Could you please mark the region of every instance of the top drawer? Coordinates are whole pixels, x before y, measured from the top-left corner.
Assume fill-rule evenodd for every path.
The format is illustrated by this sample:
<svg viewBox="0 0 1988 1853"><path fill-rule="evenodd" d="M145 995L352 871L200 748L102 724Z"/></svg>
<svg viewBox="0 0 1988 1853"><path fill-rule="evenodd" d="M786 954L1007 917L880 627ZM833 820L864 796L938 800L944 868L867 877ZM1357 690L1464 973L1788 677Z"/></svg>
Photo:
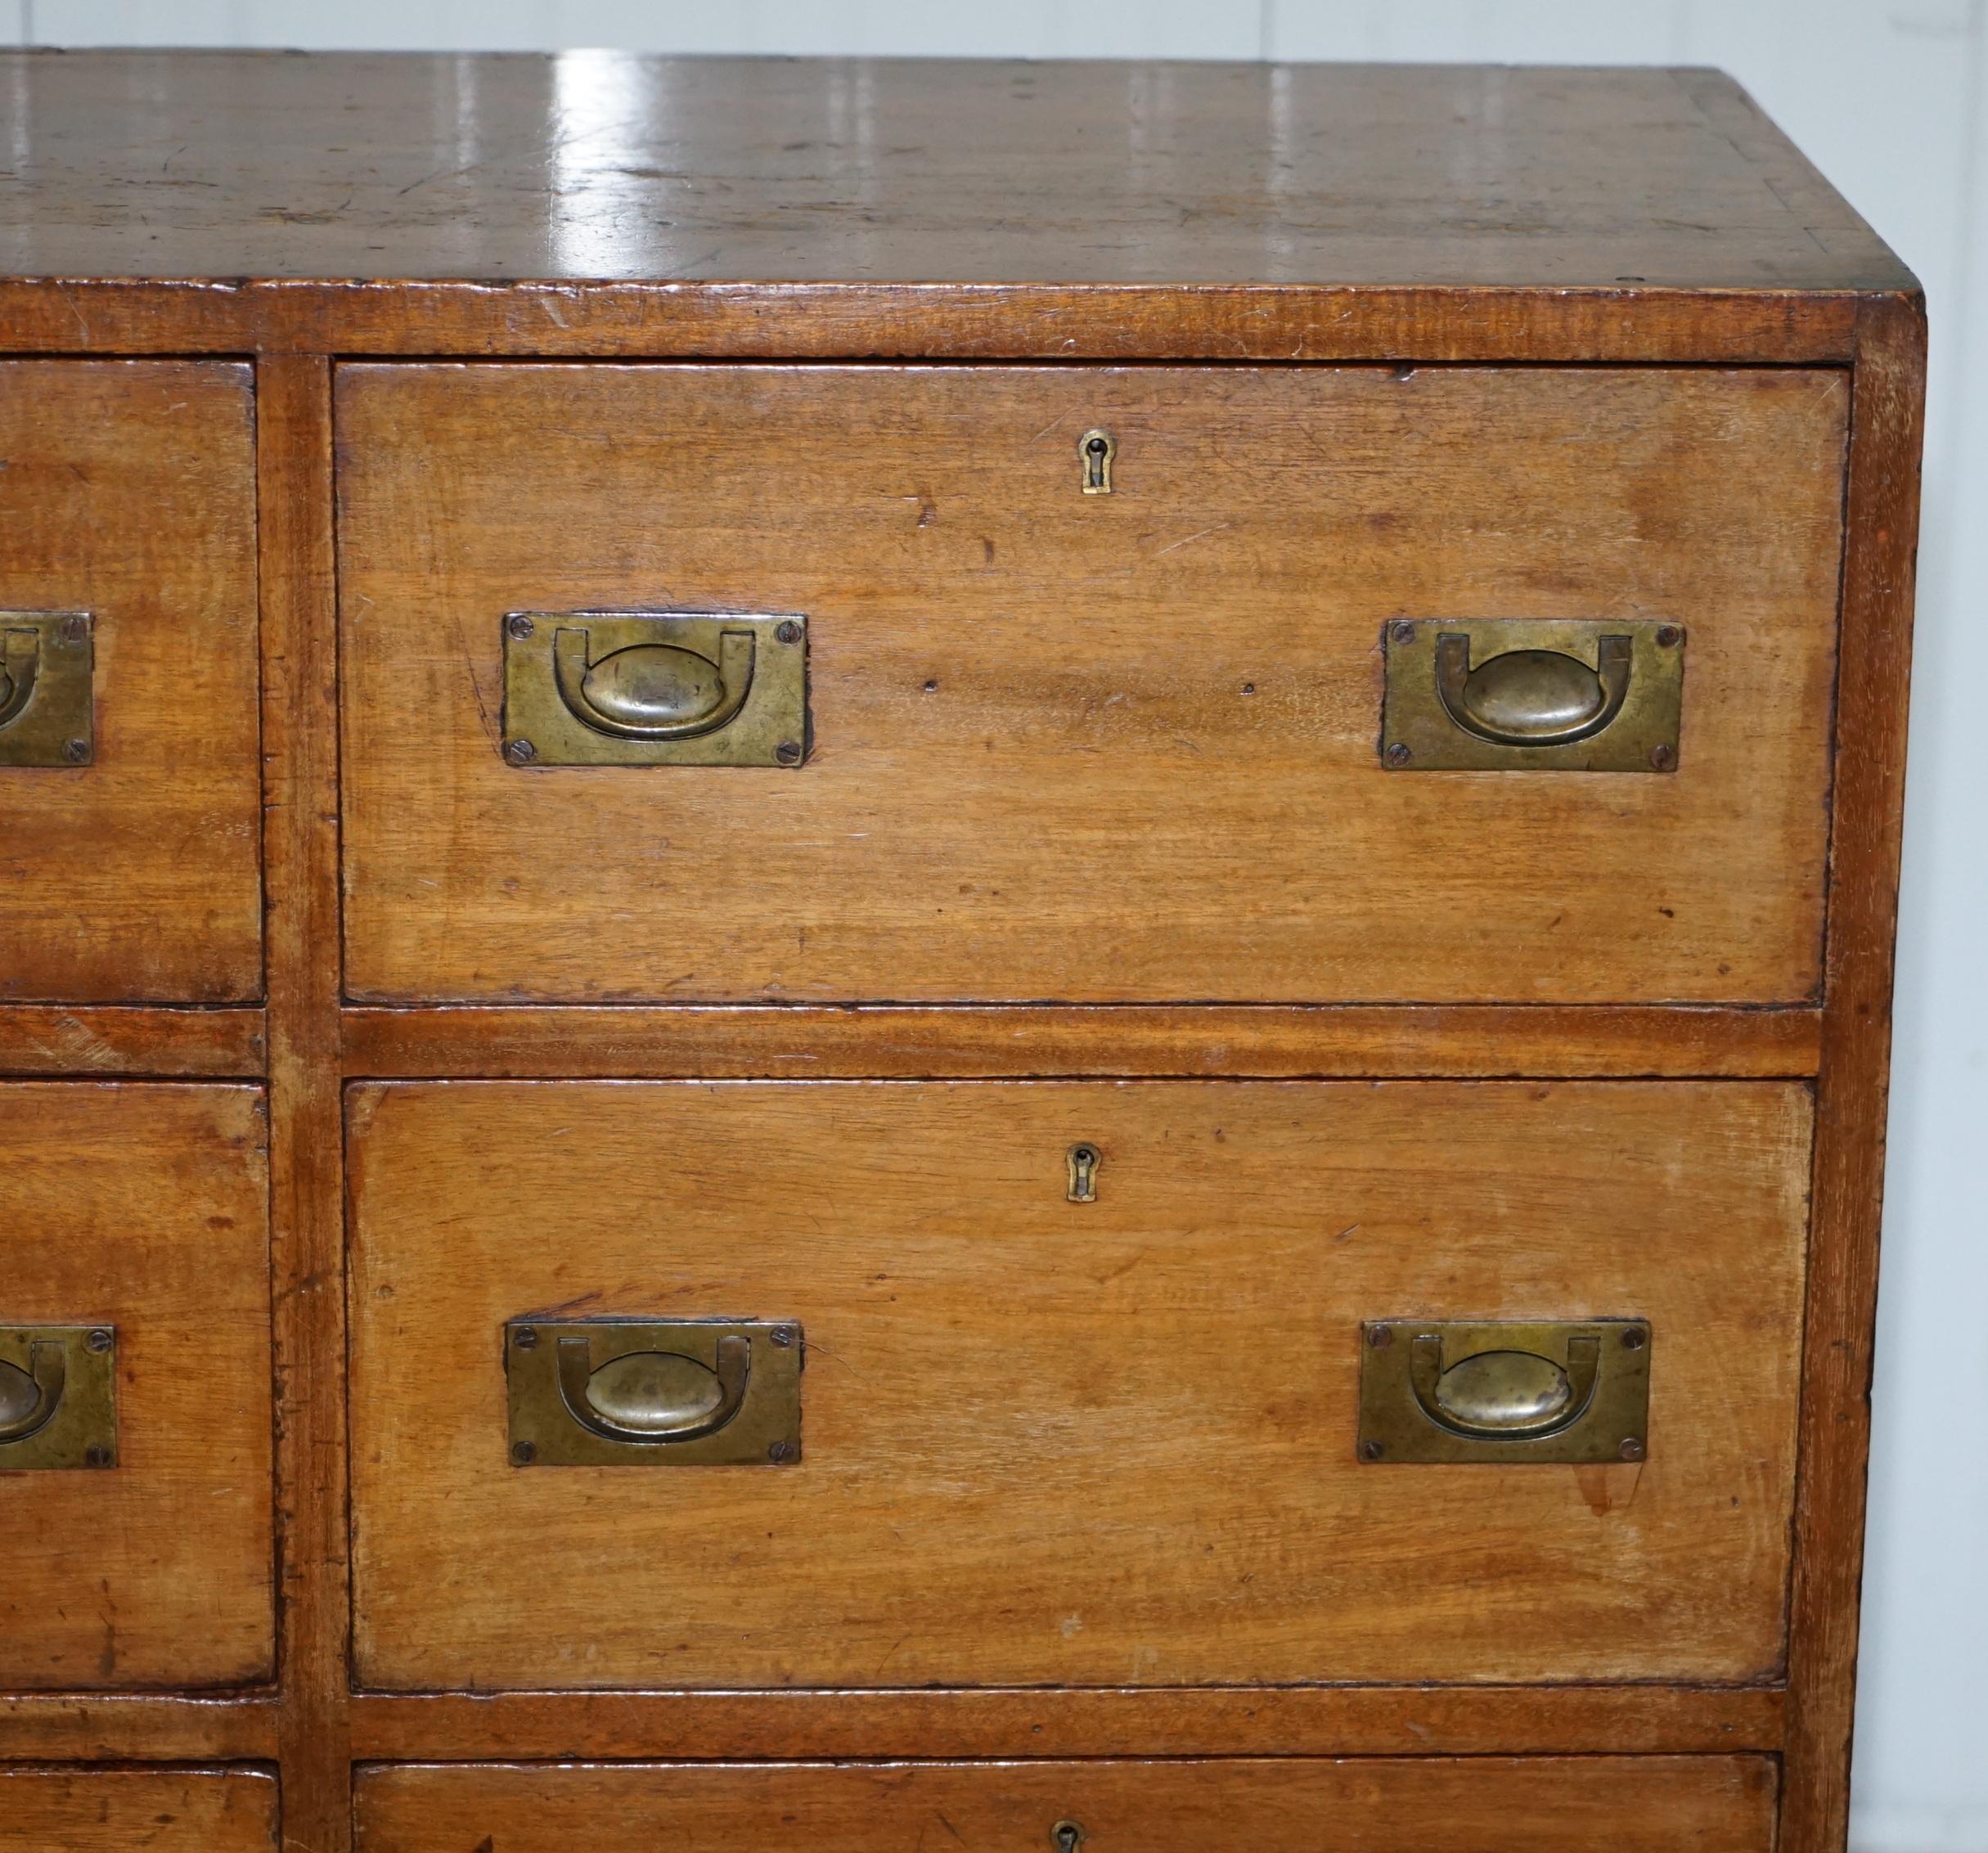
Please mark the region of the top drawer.
<svg viewBox="0 0 1988 1853"><path fill-rule="evenodd" d="M1844 375L1796 370L385 365L344 367L338 380L349 986L370 1000L1792 1002L1814 995L1819 971L1846 396ZM505 618L605 609L794 614L804 620L808 723L803 765L514 766L504 758ZM1663 773L1388 767L1383 757L1383 624L1401 618L1675 624L1686 637L1676 759ZM1086 493L1081 438L1109 434L1111 493Z"/></svg>
<svg viewBox="0 0 1988 1853"><path fill-rule="evenodd" d="M217 1003L251 1001L261 993L260 787L253 398L250 368L234 362L7 361L0 368L0 1001Z"/></svg>

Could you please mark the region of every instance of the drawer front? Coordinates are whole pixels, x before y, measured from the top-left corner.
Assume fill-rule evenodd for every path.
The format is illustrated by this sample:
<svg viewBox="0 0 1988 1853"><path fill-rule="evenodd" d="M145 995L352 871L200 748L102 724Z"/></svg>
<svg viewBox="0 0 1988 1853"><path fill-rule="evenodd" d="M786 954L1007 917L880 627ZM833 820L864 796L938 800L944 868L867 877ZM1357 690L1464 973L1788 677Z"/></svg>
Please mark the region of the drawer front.
<svg viewBox="0 0 1988 1853"><path fill-rule="evenodd" d="M1685 1846L1708 1853L1767 1853L1774 1841L1774 1766L1763 1756L1537 1759L1161 1761L1010 1764L376 1767L358 1773L355 1815L360 1853L565 1853L575 1842L728 1848L735 1853L915 1853L941 1844L972 1853L1200 1853L1230 1846L1261 1853L1395 1853L1404 1844L1469 1847L1471 1853L1671 1853Z"/></svg>
<svg viewBox="0 0 1988 1853"><path fill-rule="evenodd" d="M140 1847L155 1853L267 1853L277 1845L277 1786L275 1776L257 1771L87 1770L0 1769L0 1853L126 1853Z"/></svg>
<svg viewBox="0 0 1988 1853"><path fill-rule="evenodd" d="M1781 1665L1793 1467L1810 1104L1806 1087L1783 1083L414 1083L358 1086L349 1095L356 1649L362 1684L396 1689L1185 1684L1325 1680L1758 1680ZM1368 1321L1646 1320L1647 1446L1630 1461L1361 1459L1358 1435ZM699 1439L563 1451L614 1352L663 1353L682 1410L717 1410L726 1395L713 1331L618 1345L603 1320L767 1321L798 1329L806 1370L781 1377L792 1351L752 1350L738 1425L799 1448L746 1465ZM515 1428L518 1387L535 1390L542 1428ZM576 1390L558 1339L583 1335ZM543 1342L520 1354L517 1321Z"/></svg>
<svg viewBox="0 0 1988 1853"><path fill-rule="evenodd" d="M1801 1001L1818 983L1847 385L1833 371L768 367L365 364L338 378L349 984L370 1000ZM1401 618L1608 620L1685 632L1679 758L1665 774L1389 769L1383 755L1383 624ZM522 695L554 703L560 613L660 607L799 616L812 726L803 764L567 766L506 762L506 614L537 613ZM1113 435L1112 493L1086 494L1077 439L1094 426ZM708 690L725 683L718 645L693 639Z"/></svg>
<svg viewBox="0 0 1988 1853"><path fill-rule="evenodd" d="M20 705L0 734L0 1001L222 1002L251 1001L261 992L260 793L253 389L250 367L223 362L0 362L0 625L8 645L0 715Z"/></svg>
<svg viewBox="0 0 1988 1853"><path fill-rule="evenodd" d="M31 1427L39 1393L46 1423L20 1440L0 1441L0 1534L7 1539L6 1575L0 1581L0 1689L187 1689L240 1684L269 1676L272 1654L270 1335L264 1113L259 1090L241 1086L17 1083L0 1086L0 1221L7 1232L0 1280L1 1414ZM97 1426L65 1446L63 1425L87 1419ZM60 1383L47 1379L57 1350L68 1357Z"/></svg>

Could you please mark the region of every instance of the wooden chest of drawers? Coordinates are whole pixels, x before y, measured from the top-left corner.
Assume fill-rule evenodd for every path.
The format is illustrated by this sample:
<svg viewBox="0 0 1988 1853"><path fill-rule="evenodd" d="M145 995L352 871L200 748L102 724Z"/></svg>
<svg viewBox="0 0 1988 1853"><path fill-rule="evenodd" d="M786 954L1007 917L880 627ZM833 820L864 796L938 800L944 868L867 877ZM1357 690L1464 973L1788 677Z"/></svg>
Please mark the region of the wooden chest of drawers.
<svg viewBox="0 0 1988 1853"><path fill-rule="evenodd" d="M1703 73L100 55L7 60L16 153L0 300L0 1846L515 1853L573 1843L1110 1853L1396 1846L1833 1853L1845 1827L1924 338L1912 279L1727 80Z"/></svg>

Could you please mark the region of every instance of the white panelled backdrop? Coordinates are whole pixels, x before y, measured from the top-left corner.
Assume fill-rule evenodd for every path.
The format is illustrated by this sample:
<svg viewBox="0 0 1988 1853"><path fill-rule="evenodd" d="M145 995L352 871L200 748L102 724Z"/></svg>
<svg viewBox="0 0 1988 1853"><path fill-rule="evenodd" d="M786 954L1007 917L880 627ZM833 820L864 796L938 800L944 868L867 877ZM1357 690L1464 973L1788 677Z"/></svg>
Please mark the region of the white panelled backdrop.
<svg viewBox="0 0 1988 1853"><path fill-rule="evenodd" d="M1931 300L1933 354L1862 1689L1855 1839L1860 1853L1988 1853L1988 1352L1968 1316L1988 1302L1988 1223L1973 1141L1988 1131L1988 984L1981 923L1988 916L1988 823L1968 755L1986 739L1968 674L1988 672L1980 588L1988 578L1988 0L0 0L0 41L64 46L114 43L545 50L599 46L668 51L1712 64L1734 71L1920 274Z"/></svg>

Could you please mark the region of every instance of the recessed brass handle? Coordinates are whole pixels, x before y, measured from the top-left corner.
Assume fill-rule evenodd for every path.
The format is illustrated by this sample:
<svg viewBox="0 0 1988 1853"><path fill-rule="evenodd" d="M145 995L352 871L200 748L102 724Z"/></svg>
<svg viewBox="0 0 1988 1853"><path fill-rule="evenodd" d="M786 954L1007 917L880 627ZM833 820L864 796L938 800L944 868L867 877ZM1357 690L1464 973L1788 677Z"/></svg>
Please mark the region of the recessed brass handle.
<svg viewBox="0 0 1988 1853"><path fill-rule="evenodd" d="M53 1419L61 1401L66 1382L66 1347L61 1341L34 1340L29 1345L28 1369L0 1359L0 1445L24 1441L37 1434ZM0 1455L0 1468L7 1465L5 1456Z"/></svg>
<svg viewBox="0 0 1988 1853"><path fill-rule="evenodd" d="M1444 710L1458 727L1486 742L1506 746L1545 746L1572 744L1600 733L1618 717L1630 693L1633 640L1626 634L1608 633L1599 637L1594 668L1560 651L1540 649L1513 650L1494 655L1473 669L1469 636L1444 633L1437 637L1435 654L1436 689Z"/></svg>
<svg viewBox="0 0 1988 1853"><path fill-rule="evenodd" d="M1415 1336L1410 1348L1410 1379L1417 1402L1431 1421L1459 1437L1476 1440L1541 1439L1579 1423L1592 1401L1599 1373L1601 1343L1594 1336L1579 1336L1567 1341L1565 1367L1538 1353L1517 1350L1481 1351L1445 1367L1445 1341L1439 1333Z"/></svg>
<svg viewBox="0 0 1988 1853"><path fill-rule="evenodd" d="M654 742L693 739L720 731L740 716L750 693L755 663L755 637L750 630L728 629L721 632L717 661L680 645L658 642L630 645L589 663L589 632L577 627L559 628L554 640L553 663L556 688L567 708L582 724L615 738Z"/></svg>
<svg viewBox="0 0 1988 1853"><path fill-rule="evenodd" d="M5 631L3 647L0 647L0 729L9 726L23 713L32 699L39 666L40 637L34 630L9 629Z"/></svg>
<svg viewBox="0 0 1988 1853"><path fill-rule="evenodd" d="M717 1340L714 1369L681 1353L659 1351L625 1352L595 1370L591 1342L585 1337L562 1337L557 1343L558 1379L561 1399L572 1419L596 1436L619 1443L644 1445L686 1442L715 1434L735 1419L744 1405L751 1370L751 1339L740 1334L727 1334Z"/></svg>
<svg viewBox="0 0 1988 1853"><path fill-rule="evenodd" d="M1544 1464L1641 1461L1648 1458L1652 1328L1637 1318L1544 1321L1433 1320L1416 1318L1367 1321L1362 1327L1357 1458L1365 1464Z"/></svg>

